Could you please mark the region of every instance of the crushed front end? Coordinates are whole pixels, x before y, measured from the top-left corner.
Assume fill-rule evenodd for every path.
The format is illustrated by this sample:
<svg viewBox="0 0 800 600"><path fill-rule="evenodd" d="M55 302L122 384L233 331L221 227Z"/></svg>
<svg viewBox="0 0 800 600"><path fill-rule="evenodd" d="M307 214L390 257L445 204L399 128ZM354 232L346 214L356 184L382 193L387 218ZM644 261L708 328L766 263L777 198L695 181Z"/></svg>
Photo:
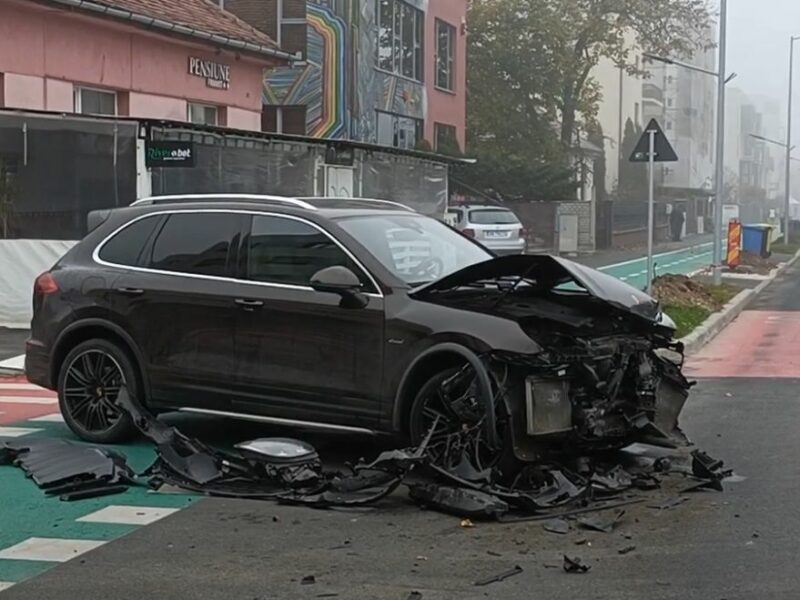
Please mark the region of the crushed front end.
<svg viewBox="0 0 800 600"><path fill-rule="evenodd" d="M509 414L509 431L515 454L520 460L533 461L554 450L579 453L620 448L637 441L658 445L675 446L686 442L678 426L678 417L688 396L690 384L681 373L682 347L668 342L638 335L618 335L594 338L554 336L545 352L530 356L498 352L491 353L488 362L496 380L506 382L498 395Z"/></svg>
<svg viewBox="0 0 800 600"><path fill-rule="evenodd" d="M650 296L611 276L558 257L544 256L501 257L466 269L415 293L417 299L518 323L519 335L535 342L538 352L525 354L494 346L480 357L493 381L492 405L497 436L510 444L517 459L537 463L556 453L577 455L621 448L635 442L674 447L687 443L678 426L678 417L686 401L691 384L682 374L683 346L673 341L674 326ZM463 386L449 384L441 392L448 412L470 427L476 425L487 404L478 387L466 385L475 372L465 368Z"/></svg>

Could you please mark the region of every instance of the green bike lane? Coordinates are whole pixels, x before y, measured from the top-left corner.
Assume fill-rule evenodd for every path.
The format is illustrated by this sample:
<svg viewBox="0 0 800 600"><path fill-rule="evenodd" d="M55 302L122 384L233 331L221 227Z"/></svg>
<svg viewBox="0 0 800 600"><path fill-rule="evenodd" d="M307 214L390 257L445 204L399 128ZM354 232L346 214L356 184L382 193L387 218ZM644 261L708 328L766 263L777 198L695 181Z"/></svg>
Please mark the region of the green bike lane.
<svg viewBox="0 0 800 600"><path fill-rule="evenodd" d="M655 275L673 274L689 274L708 267L712 263L713 253L713 242L706 242L682 248L660 253L654 254ZM639 289L645 289L647 281L647 255L627 261L596 267L601 271L618 278Z"/></svg>
<svg viewBox="0 0 800 600"><path fill-rule="evenodd" d="M112 540L121 537L143 525L153 522L187 506L197 499L195 495L154 492L145 487L132 487L123 494L72 502L64 502L55 497L47 497L21 470L11 466L0 466L0 592L16 583L36 575ZM128 462L135 471L140 472L147 468L156 457L151 444L142 441L121 446L111 446L128 457ZM29 437L44 437L76 440L63 422L47 422L37 419L14 424L20 427L28 427L36 430Z"/></svg>
<svg viewBox="0 0 800 600"><path fill-rule="evenodd" d="M197 501L200 497L191 494L159 493L143 487L133 487L123 494L73 502L63 502L56 498L48 498L18 468L0 466L0 591L92 549L158 520ZM654 256L657 274L686 274L705 268L711 263L712 243L708 242L659 253ZM646 285L646 255L641 257L598 267L602 271L614 276L640 289ZM54 416L52 420L38 418L7 423L15 427L32 429L31 437L54 437L75 440L66 426ZM140 441L114 447L126 456L133 469L140 473L154 461L155 453L150 443ZM66 540L62 554L47 553L47 546L62 546ZM36 560L36 553L43 548L47 560ZM0 416L4 409L0 400Z"/></svg>

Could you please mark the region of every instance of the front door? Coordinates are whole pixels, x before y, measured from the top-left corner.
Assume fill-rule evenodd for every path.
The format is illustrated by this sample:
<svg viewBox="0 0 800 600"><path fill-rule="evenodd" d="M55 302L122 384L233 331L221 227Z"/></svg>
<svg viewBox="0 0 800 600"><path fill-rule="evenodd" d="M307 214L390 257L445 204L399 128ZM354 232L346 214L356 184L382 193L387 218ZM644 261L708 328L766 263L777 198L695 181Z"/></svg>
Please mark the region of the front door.
<svg viewBox="0 0 800 600"><path fill-rule="evenodd" d="M233 337L238 311L231 290L231 275L235 264L245 216L229 212L206 211L202 212L176 212L165 217L137 268L125 270L114 285L114 311L141 350L150 381L153 400L173 406L185 406L223 408L230 403L231 376L235 359Z"/></svg>
<svg viewBox="0 0 800 600"><path fill-rule="evenodd" d="M244 269L248 283L239 285L237 297L241 304L236 327L237 365L236 377L246 398L237 401L239 411L295 419L374 428L379 417L382 370L384 316L383 297L368 275L336 241L319 227L305 220L276 215L253 215L250 233L242 244L246 254ZM335 265L347 266L359 276L368 295L368 305L363 308L341 308L339 295L314 291L309 285L312 275L321 269Z"/></svg>

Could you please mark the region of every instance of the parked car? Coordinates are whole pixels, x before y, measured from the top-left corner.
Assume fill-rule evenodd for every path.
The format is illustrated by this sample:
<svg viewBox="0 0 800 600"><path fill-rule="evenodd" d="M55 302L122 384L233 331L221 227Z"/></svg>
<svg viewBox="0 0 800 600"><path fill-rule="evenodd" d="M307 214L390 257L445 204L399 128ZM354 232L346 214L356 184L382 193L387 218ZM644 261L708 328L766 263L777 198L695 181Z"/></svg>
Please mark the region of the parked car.
<svg viewBox="0 0 800 600"><path fill-rule="evenodd" d="M60 409L68 426L81 438L100 443L118 441L133 433L131 417L115 403L123 385L137 401L155 412L172 410L350 432L387 432L419 439L434 426L454 431L485 426L487 440L502 441L521 460L534 460L545 443L622 446L654 431L673 432L688 389L678 363L663 357L658 350L672 348L674 325L663 317L655 300L613 277L555 256L497 256L440 222L394 203L370 200L216 195L149 198L128 207L90 213L90 233L34 283L32 330L26 353L26 374L33 383L58 391Z"/></svg>
<svg viewBox="0 0 800 600"><path fill-rule="evenodd" d="M483 205L466 205L462 206L449 207L447 211L456 229L466 236L474 239L497 255L520 254L524 253L526 249L525 229L517 216L510 210L501 206Z"/></svg>

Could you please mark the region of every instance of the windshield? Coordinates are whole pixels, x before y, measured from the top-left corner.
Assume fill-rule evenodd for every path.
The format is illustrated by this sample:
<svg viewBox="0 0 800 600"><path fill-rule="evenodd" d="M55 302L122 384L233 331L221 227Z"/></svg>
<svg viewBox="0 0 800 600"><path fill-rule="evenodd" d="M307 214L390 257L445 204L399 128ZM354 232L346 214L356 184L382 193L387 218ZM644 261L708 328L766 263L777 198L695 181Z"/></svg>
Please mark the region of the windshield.
<svg viewBox="0 0 800 600"><path fill-rule="evenodd" d="M510 211L501 209L477 209L469 211L469 221L474 224L496 225L503 224L515 224L520 222L514 213Z"/></svg>
<svg viewBox="0 0 800 600"><path fill-rule="evenodd" d="M414 285L430 282L471 265L491 259L492 254L435 219L416 214L400 215L393 214L343 218L338 221L339 225L368 249L388 269L405 282Z"/></svg>

